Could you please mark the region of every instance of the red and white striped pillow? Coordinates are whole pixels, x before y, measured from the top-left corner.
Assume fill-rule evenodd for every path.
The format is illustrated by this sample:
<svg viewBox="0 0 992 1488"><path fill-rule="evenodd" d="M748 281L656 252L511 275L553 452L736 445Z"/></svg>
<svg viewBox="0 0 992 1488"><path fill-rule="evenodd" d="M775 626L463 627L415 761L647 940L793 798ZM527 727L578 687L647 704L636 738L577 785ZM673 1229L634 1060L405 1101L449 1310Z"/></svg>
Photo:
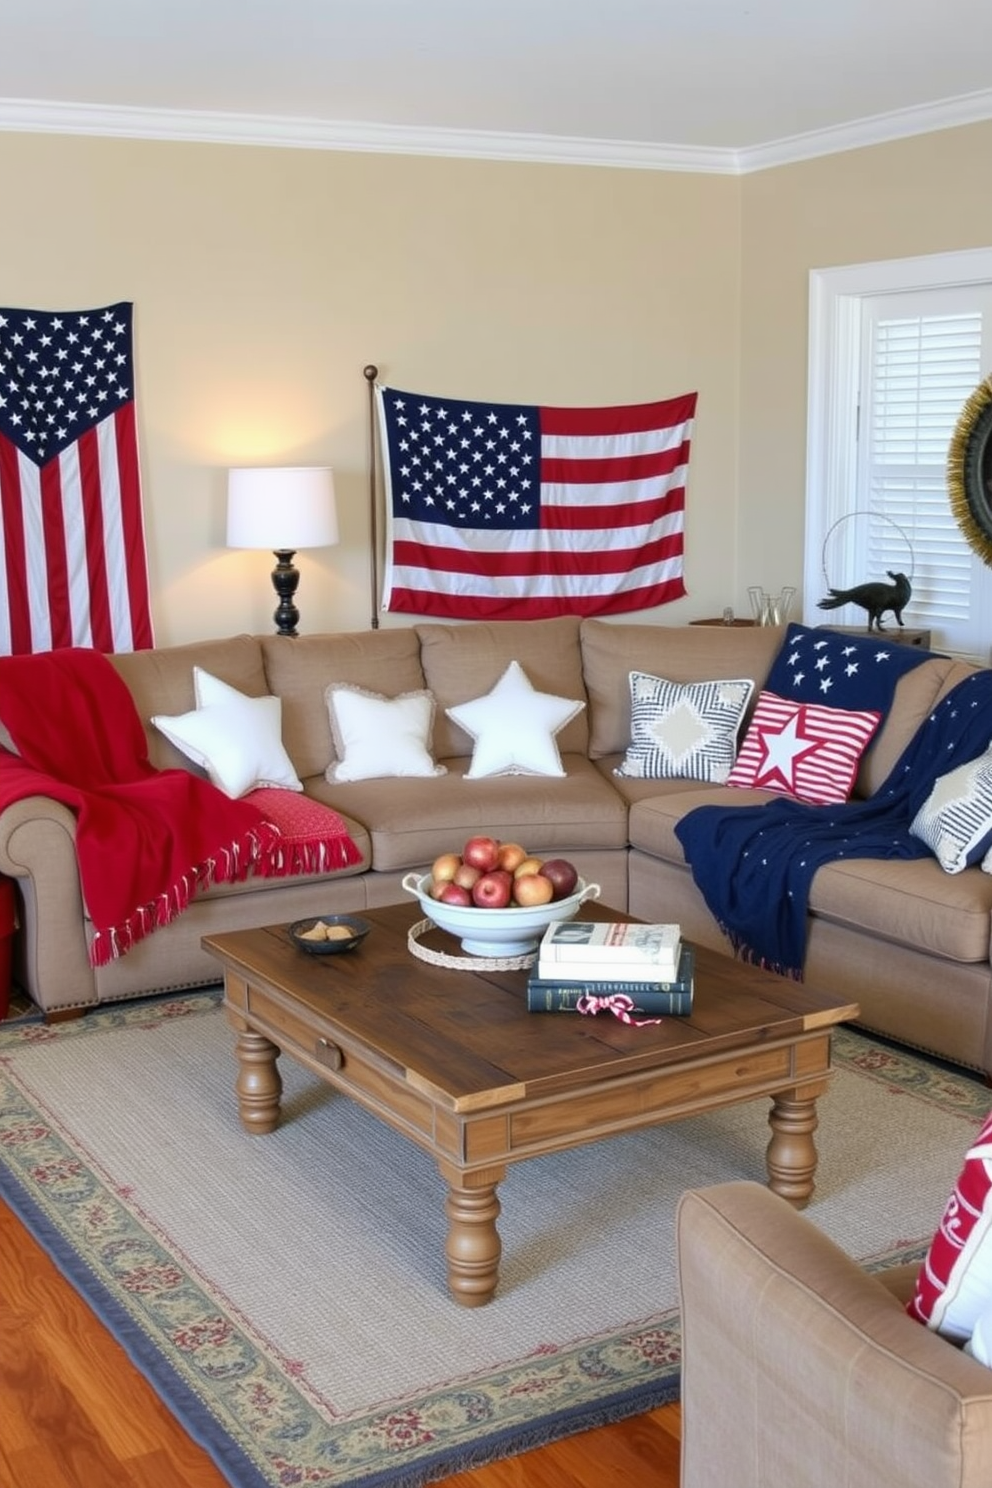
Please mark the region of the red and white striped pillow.
<svg viewBox="0 0 992 1488"><path fill-rule="evenodd" d="M992 1116L987 1118L966 1155L965 1161L918 1276L914 1295L907 1305L907 1312L936 1332L957 1341L968 1340L980 1318L992 1304Z"/></svg>
<svg viewBox="0 0 992 1488"><path fill-rule="evenodd" d="M789 701L769 691L762 691L736 760L726 781L727 786L765 789L786 794L812 804L837 804L845 802L850 794L862 754L879 726L882 714L873 710L856 711L817 704Z"/></svg>

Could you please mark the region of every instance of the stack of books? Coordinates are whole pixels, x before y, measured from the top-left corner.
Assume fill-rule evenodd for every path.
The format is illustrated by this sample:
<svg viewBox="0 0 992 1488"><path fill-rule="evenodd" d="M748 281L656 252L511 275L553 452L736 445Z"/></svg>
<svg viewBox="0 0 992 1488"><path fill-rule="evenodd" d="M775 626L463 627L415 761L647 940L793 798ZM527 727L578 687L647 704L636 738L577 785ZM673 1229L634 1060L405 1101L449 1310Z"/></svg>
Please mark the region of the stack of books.
<svg viewBox="0 0 992 1488"><path fill-rule="evenodd" d="M682 941L679 924L664 923L589 922L572 920L554 923L548 926L539 947L537 961L527 979L527 1008L533 1012L576 1011L581 998L606 997L620 993L633 998L636 1012L648 1016L686 1016L693 1008L694 948Z"/></svg>

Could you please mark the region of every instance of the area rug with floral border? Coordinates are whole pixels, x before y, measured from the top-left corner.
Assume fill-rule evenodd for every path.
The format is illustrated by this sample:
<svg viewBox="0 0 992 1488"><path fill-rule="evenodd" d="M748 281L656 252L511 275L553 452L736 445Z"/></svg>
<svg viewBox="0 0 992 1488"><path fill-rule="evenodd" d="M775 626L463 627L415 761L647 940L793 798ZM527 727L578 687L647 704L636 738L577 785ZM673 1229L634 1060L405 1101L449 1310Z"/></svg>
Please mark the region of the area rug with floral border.
<svg viewBox="0 0 992 1488"><path fill-rule="evenodd" d="M682 1189L739 1177L764 1181L768 1102L742 1106L515 1165L501 1186L503 1261L497 1297L484 1309L460 1309L445 1287L443 1184L430 1158L290 1061L283 1060L283 1122L269 1137L249 1136L236 1117L233 1040L215 989L95 1012L54 1028L31 1020L0 1024L0 1192L235 1488L314 1484L342 1488L411 1488L677 1397L680 1358L673 1212ZM983 1081L843 1028L835 1035L835 1076L819 1107L817 1188L806 1214L850 1254L872 1269L923 1256L972 1136L992 1103Z"/></svg>

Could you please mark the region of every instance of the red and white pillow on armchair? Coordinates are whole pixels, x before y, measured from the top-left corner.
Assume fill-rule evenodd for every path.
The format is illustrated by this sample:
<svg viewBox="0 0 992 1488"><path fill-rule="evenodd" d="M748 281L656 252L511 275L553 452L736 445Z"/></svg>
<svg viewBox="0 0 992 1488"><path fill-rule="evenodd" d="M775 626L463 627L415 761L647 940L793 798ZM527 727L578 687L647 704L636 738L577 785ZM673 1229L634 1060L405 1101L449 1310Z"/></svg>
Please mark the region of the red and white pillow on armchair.
<svg viewBox="0 0 992 1488"><path fill-rule="evenodd" d="M983 1363L992 1365L992 1115L988 1116L965 1157L964 1164L918 1276L914 1294L907 1306L908 1314L950 1340L963 1344Z"/></svg>

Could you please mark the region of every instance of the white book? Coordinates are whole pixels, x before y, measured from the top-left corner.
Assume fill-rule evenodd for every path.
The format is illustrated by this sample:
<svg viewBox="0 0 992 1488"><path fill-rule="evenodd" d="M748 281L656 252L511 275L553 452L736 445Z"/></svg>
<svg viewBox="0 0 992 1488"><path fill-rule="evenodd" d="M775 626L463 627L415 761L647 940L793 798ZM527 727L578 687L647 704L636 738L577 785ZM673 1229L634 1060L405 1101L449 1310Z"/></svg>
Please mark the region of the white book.
<svg viewBox="0 0 992 1488"><path fill-rule="evenodd" d="M600 979L606 967L615 968L616 977L632 975L634 968L641 967L650 972L651 979L672 980L676 979L681 942L680 924L672 923L637 923L570 920L550 923L539 946L539 962L560 972L566 969L573 974L579 968L588 968Z"/></svg>
<svg viewBox="0 0 992 1488"><path fill-rule="evenodd" d="M622 961L575 963L567 961L542 959L540 955L530 974L547 982L570 983L615 984L639 983L647 987L679 983L677 972L670 972L667 964L626 962Z"/></svg>

